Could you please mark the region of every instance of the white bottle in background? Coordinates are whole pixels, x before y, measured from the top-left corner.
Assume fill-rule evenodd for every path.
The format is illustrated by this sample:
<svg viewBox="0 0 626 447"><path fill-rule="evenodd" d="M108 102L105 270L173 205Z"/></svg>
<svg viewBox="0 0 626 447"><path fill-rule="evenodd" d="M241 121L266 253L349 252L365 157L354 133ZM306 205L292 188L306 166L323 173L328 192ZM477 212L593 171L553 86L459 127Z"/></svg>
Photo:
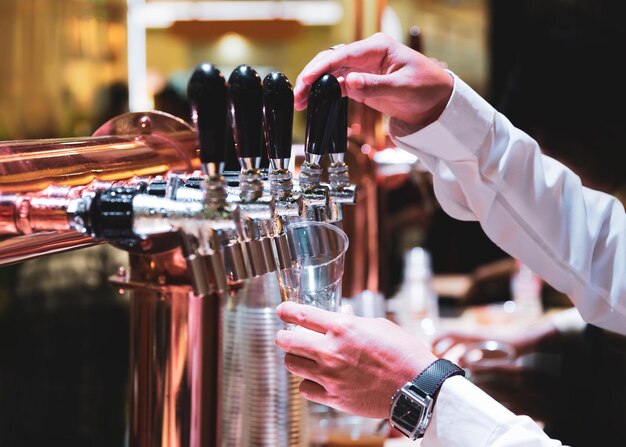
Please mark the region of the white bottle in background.
<svg viewBox="0 0 626 447"><path fill-rule="evenodd" d="M432 270L430 253L421 247L414 247L406 252L404 256L404 270L403 281L398 292L392 301L395 307L394 311L399 325L423 338L429 340L433 337L438 316L438 297L432 288Z"/></svg>
<svg viewBox="0 0 626 447"><path fill-rule="evenodd" d="M532 319L539 317L543 311L542 298L543 280L528 267L516 259L516 270L511 279L511 291L512 299L515 304L515 311L520 317Z"/></svg>

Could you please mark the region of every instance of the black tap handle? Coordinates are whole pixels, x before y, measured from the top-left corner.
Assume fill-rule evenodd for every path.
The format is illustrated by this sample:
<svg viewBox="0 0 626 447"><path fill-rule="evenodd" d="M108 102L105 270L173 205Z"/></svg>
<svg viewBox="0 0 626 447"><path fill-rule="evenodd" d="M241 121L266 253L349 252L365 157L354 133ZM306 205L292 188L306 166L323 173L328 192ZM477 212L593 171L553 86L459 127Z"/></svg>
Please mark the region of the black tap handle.
<svg viewBox="0 0 626 447"><path fill-rule="evenodd" d="M323 155L328 152L328 149L335 126L335 122L341 98L341 89L338 80L331 74L326 73L316 80L313 84L309 94L307 112L307 121L305 137L305 151L310 154Z"/></svg>
<svg viewBox="0 0 626 447"><path fill-rule="evenodd" d="M293 88L289 80L283 73L277 72L271 72L263 79L263 119L266 144L269 158L272 159L285 159L290 158L291 154L294 110L294 97Z"/></svg>
<svg viewBox="0 0 626 447"><path fill-rule="evenodd" d="M86 233L98 240L102 240L127 247L136 247L141 239L133 232L133 200L136 195L144 192L145 186L132 187L115 187L108 190L96 192L88 209L82 210L80 218L84 221Z"/></svg>
<svg viewBox="0 0 626 447"><path fill-rule="evenodd" d="M200 159L202 163L222 163L225 158L225 145L227 121L228 92L224 76L216 66L204 62L195 69L188 83L187 90L188 97L192 110L192 117L198 133L200 148Z"/></svg>
<svg viewBox="0 0 626 447"><path fill-rule="evenodd" d="M338 154L347 152L347 141L348 119L348 96L341 98L336 120L335 128L333 133L332 142L329 148L329 152Z"/></svg>
<svg viewBox="0 0 626 447"><path fill-rule="evenodd" d="M228 80L231 121L236 152L239 158L248 158L263 157L263 88L260 76L251 66L243 64L234 69Z"/></svg>

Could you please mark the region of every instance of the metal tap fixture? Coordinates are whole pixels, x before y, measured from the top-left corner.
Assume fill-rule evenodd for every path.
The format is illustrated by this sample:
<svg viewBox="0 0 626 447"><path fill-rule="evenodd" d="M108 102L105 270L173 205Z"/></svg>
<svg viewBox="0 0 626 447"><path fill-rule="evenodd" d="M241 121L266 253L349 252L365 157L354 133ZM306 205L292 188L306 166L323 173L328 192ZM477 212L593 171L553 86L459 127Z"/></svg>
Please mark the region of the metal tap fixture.
<svg viewBox="0 0 626 447"><path fill-rule="evenodd" d="M356 201L356 186L350 183L349 172L348 166L345 162L345 154L347 150L348 142L347 138L348 122L348 97L342 97L340 101L336 122L329 147L329 154L330 162L327 168L328 177L328 181L330 189L330 220L334 222L341 222L343 219L342 207L345 205L353 205Z"/></svg>
<svg viewBox="0 0 626 447"><path fill-rule="evenodd" d="M252 67L241 65L234 70L229 79L231 126L241 170L238 187L239 196L230 195L231 203L236 203L242 217L240 233L249 267L254 277L246 281L241 288L231 295L224 309L224 373L222 425L223 436L221 446L226 447L278 446L283 447L306 447L306 431L303 401L298 392L298 382L284 369L284 355L274 342L274 333L283 326L273 311L283 298L275 270L290 267L289 247L284 230L284 217L277 213L276 202L285 203L284 198L289 195L266 190L259 167L263 150L267 147L272 163L270 186L277 176L286 177L286 169L277 174L275 168L285 168L284 158L288 159L291 148L291 134L285 131L292 126L293 96L286 112L274 109L274 116L269 116L276 101L284 103L285 88L290 87L280 75L266 82L264 87L258 74ZM262 143L265 135L267 144Z"/></svg>
<svg viewBox="0 0 626 447"><path fill-rule="evenodd" d="M330 190L328 186L322 184L322 176L323 170L320 164L323 156L329 152L329 147L334 130L341 97L341 88L336 78L330 74L324 74L313 83L310 90L307 111L307 118L305 138L305 159L301 167L299 179L299 186L304 196L302 216L310 220L326 221L330 220Z"/></svg>
<svg viewBox="0 0 626 447"><path fill-rule="evenodd" d="M203 249L213 253L223 250L228 278L232 281L244 280L251 272L245 269L243 250L239 242L238 225L242 218L236 205L227 203L226 183L222 174L225 157L228 97L228 88L224 76L216 66L207 63L198 65L190 78L187 91L192 110L192 118L198 135L201 166L204 176L199 178L199 188L202 194L202 202L206 205L203 209L204 214L212 222L211 229L218 232L220 238L218 247L209 246ZM182 227L187 242L186 247L200 250L192 240L201 240L202 234L194 234L204 228L188 224ZM199 177L195 177L188 181L194 182Z"/></svg>
<svg viewBox="0 0 626 447"><path fill-rule="evenodd" d="M285 228L289 223L299 220L303 209L303 195L294 188L293 176L289 169L292 147L292 135L294 108L294 98L292 85L284 74L277 72L271 72L263 80L263 119L265 143L270 163L270 168L268 174L269 189L276 206L276 213L277 233L273 239L279 269L284 269L288 267L290 262L289 249Z"/></svg>
<svg viewBox="0 0 626 447"><path fill-rule="evenodd" d="M188 83L188 96L192 109L193 126L162 112L124 114L108 122L90 138L0 143L0 265L105 241L129 253L129 268L110 279L116 285L131 292L131 405L129 417L130 447L157 446L241 447L250 446L306 447L306 411L298 391L299 379L288 373L273 337L282 324L273 311L283 297L276 272L292 265L285 226L302 219L340 222L342 204L355 202L344 161L346 124L338 81L327 74L314 83L309 101L304 162L297 180L289 170L294 109L292 85L283 73L272 72L263 81L252 67L240 64L227 80L216 66L202 63L194 71ZM236 183L228 185L222 173L229 130L233 135L241 169ZM266 182L259 163L265 149L271 162ZM322 156L329 154L328 183L322 182Z"/></svg>
<svg viewBox="0 0 626 447"><path fill-rule="evenodd" d="M292 136L294 109L294 99L293 88L287 77L283 74L278 72L271 72L263 80L263 117L265 142L270 162L270 168L268 173L269 189L276 202L276 211L283 226L299 218L302 207L302 195L294 189L293 175L289 169L292 147Z"/></svg>
<svg viewBox="0 0 626 447"><path fill-rule="evenodd" d="M229 108L235 147L241 168L239 176L238 195L229 197L229 202L237 205L245 219L240 221L240 233L249 262L248 267L254 277L276 270L271 238L278 234L274 200L272 196L264 193L263 174L259 168L264 149L263 138L263 90L261 78L256 71L248 65L240 65L234 69L228 80L229 98Z"/></svg>

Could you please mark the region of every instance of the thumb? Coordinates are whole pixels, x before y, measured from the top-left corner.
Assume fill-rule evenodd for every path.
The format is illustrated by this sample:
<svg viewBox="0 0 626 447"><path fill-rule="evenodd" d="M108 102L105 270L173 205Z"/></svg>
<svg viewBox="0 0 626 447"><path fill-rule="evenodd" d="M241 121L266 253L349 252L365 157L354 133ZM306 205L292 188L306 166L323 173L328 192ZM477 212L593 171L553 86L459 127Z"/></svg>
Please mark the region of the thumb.
<svg viewBox="0 0 626 447"><path fill-rule="evenodd" d="M366 73L351 72L345 77L345 87L347 95L353 99L360 100L365 97L378 97L392 94L393 90L393 86L391 84L391 76L387 74L385 75L381 75Z"/></svg>

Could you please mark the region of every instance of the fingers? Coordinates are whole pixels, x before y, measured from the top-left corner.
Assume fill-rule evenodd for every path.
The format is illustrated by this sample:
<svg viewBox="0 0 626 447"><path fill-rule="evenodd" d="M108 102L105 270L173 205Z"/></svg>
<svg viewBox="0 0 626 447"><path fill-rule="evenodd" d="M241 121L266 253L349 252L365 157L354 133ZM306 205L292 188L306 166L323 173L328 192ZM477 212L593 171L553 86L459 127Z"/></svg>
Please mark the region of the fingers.
<svg viewBox="0 0 626 447"><path fill-rule="evenodd" d="M311 359L292 354L286 354L284 362L286 367L288 371L297 376L309 380L316 381L317 377L317 363Z"/></svg>
<svg viewBox="0 0 626 447"><path fill-rule="evenodd" d="M327 329L337 314L313 306L295 303L296 302L287 301L279 305L276 310L277 314L284 322L298 325L319 333L326 333Z"/></svg>
<svg viewBox="0 0 626 447"><path fill-rule="evenodd" d="M298 76L295 83L294 90L294 103L296 110L303 110L307 104L310 87L316 78L309 82L305 82L303 79L304 76L308 80L310 77L309 73L318 71L312 71L312 69L318 65L320 60L331 55L329 54L335 51L333 50L326 50L319 53L306 65ZM324 73L323 71L320 75Z"/></svg>
<svg viewBox="0 0 626 447"><path fill-rule="evenodd" d="M388 37L376 35L370 38L348 44L334 50L325 50L316 55L305 67L297 78L294 90L294 100L296 109L301 110L306 107L309 89L313 82L325 73L330 73L336 76L344 76L352 71L371 72L377 72L386 55L392 39Z"/></svg>
<svg viewBox="0 0 626 447"><path fill-rule="evenodd" d="M287 353L315 360L317 357L316 353L319 346L323 345L324 341L323 339L324 335L320 333L301 328L296 328L289 330L280 330L276 335L276 344Z"/></svg>
<svg viewBox="0 0 626 447"><path fill-rule="evenodd" d="M276 338L278 346L286 351L284 362L286 369L292 374L303 379L300 387L300 391L303 396L308 399L320 403L327 403L328 399L327 393L324 387L318 383L322 380L319 365L316 361L312 359L316 354L306 346L319 346L321 341L315 338L324 337L323 335L303 328L294 330L283 330L279 331Z"/></svg>
<svg viewBox="0 0 626 447"><path fill-rule="evenodd" d="M361 102L366 98L378 97L392 94L394 89L393 83L395 76L391 74L380 75L376 74L351 72L345 77L345 94L353 99Z"/></svg>
<svg viewBox="0 0 626 447"><path fill-rule="evenodd" d="M327 405L331 403L326 391L322 386L315 382L310 380L305 379L301 383L299 389L302 396L311 401Z"/></svg>

